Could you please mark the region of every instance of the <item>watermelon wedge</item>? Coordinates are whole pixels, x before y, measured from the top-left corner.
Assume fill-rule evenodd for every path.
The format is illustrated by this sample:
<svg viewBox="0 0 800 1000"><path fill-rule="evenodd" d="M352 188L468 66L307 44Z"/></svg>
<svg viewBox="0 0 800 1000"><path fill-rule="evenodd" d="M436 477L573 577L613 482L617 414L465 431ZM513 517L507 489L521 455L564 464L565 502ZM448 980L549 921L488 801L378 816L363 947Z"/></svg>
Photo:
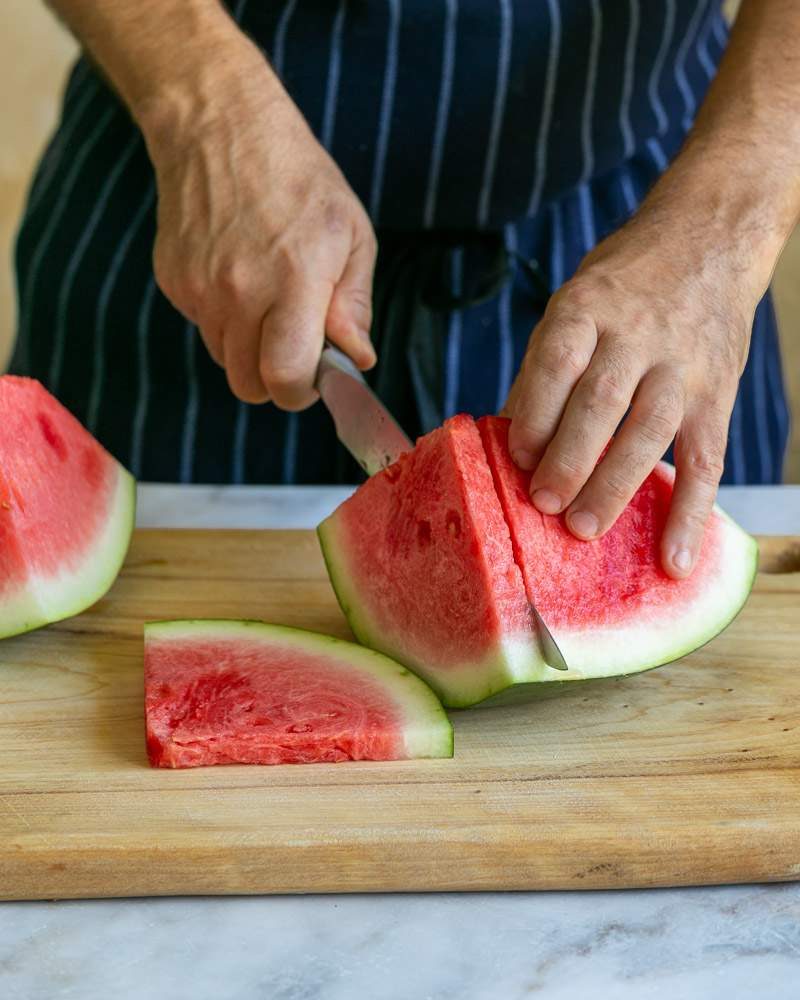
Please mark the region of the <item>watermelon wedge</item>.
<svg viewBox="0 0 800 1000"><path fill-rule="evenodd" d="M75 615L97 601L114 582L126 553L133 526L135 506L135 482L74 417L35 380L6 375L0 378L0 637L14 635Z"/></svg>
<svg viewBox="0 0 800 1000"><path fill-rule="evenodd" d="M674 468L662 461L640 488L612 529L600 539L590 542L577 541L567 529L562 518L540 514L529 500L528 488L531 476L515 466L508 449L508 420L485 416L478 423L527 593L552 632L570 668L570 673L587 677L604 677L640 671L677 659L713 638L736 616L751 589L757 565L757 543L717 507L706 532L696 570L687 580L675 581L661 569L659 545L669 509L674 479Z"/></svg>
<svg viewBox="0 0 800 1000"><path fill-rule="evenodd" d="M145 627L145 703L147 750L153 767L184 768L215 764L331 763L352 760L395 760L411 758L453 757L453 729L438 699L426 684L399 664L364 647L313 632L254 621L190 620L148 623Z"/></svg>
<svg viewBox="0 0 800 1000"><path fill-rule="evenodd" d="M616 526L597 542L580 542L566 530L562 517L539 515L528 499L529 476L515 466L507 450L508 420L488 416L477 423L461 414L423 438L396 463L366 482L319 527L320 540L335 592L355 635L362 643L390 655L424 677L450 708L526 699L571 681L636 673L669 662L698 647L722 630L741 608L752 585L757 563L756 543L717 508L713 513L696 570L688 580L674 581L660 569L658 547L668 511L674 472L663 462L645 482ZM569 671L557 671L546 664L529 607L533 601L565 656Z"/></svg>
<svg viewBox="0 0 800 1000"><path fill-rule="evenodd" d="M387 469L369 479L317 529L332 583L352 630L359 641L398 660L426 679L450 707L471 705L512 684L547 672L532 630L531 615L522 577L513 555L509 531L498 500L479 432L472 418L461 415L419 440L415 448Z"/></svg>

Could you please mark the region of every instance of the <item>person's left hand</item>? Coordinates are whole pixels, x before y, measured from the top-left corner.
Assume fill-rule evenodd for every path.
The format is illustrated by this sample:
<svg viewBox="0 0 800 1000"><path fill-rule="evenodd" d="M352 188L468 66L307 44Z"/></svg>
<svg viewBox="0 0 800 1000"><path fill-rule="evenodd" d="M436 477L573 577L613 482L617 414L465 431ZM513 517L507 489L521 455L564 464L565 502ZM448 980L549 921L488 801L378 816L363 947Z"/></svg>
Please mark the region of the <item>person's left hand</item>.
<svg viewBox="0 0 800 1000"><path fill-rule="evenodd" d="M575 276L553 295L531 341L503 413L512 418L508 441L512 455L521 469L534 470L530 487L533 504L547 515L566 511L566 525L580 539L596 538L609 529L673 440L677 473L671 509L660 547L664 571L678 579L692 572L722 473L728 426L740 377L746 361L754 309L764 289L754 280L747 250L710 218L645 205L638 215L587 255ZM598 465L598 459L616 431L615 439Z"/></svg>

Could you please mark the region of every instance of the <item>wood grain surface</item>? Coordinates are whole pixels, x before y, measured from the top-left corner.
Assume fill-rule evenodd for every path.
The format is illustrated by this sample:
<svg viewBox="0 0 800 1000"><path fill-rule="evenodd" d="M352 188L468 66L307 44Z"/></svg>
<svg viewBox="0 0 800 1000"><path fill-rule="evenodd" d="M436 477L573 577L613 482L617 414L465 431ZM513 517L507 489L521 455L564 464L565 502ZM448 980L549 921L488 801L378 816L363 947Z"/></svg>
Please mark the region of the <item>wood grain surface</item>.
<svg viewBox="0 0 800 1000"><path fill-rule="evenodd" d="M795 539L763 539L762 571L746 609L721 637L680 662L628 680L595 682L524 707L452 713L457 737L455 760L267 767L233 766L170 772L146 766L142 700L142 623L148 619L179 617L251 617L349 635L323 568L315 536L309 532L141 531L136 534L124 571L108 596L79 618L0 643L0 897L8 899L173 894L391 890L548 889L679 885L790 879L800 877L800 542Z"/></svg>

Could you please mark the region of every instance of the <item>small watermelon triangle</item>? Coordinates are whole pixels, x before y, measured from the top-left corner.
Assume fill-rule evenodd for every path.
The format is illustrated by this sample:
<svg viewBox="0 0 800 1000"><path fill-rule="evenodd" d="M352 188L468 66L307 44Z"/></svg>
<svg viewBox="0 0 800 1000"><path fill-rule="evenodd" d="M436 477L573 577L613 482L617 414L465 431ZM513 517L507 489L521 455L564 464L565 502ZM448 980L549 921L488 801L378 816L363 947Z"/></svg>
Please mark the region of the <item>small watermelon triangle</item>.
<svg viewBox="0 0 800 1000"><path fill-rule="evenodd" d="M130 475L56 399L34 380L7 375L0 378L0 637L18 634L78 613L99 599L114 582L127 550L133 526L135 503L135 482Z"/></svg>

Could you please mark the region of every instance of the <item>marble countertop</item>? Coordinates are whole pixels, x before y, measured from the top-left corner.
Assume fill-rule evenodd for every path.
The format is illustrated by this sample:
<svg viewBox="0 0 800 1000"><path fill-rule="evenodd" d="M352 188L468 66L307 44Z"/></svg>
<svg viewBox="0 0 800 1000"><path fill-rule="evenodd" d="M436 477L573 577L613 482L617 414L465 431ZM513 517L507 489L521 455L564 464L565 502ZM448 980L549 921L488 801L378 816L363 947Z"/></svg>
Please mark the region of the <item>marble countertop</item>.
<svg viewBox="0 0 800 1000"><path fill-rule="evenodd" d="M640 891L144 899L14 903L0 903L0 999L5 1000L338 1000L519 1000L533 996L556 1000L712 1000L769 995L771 1000L794 1000L800 993L800 884ZM346 490L306 488L217 488L146 485L140 488L138 522L141 526L312 527L346 495ZM800 487L723 489L721 503L750 532L800 535Z"/></svg>

